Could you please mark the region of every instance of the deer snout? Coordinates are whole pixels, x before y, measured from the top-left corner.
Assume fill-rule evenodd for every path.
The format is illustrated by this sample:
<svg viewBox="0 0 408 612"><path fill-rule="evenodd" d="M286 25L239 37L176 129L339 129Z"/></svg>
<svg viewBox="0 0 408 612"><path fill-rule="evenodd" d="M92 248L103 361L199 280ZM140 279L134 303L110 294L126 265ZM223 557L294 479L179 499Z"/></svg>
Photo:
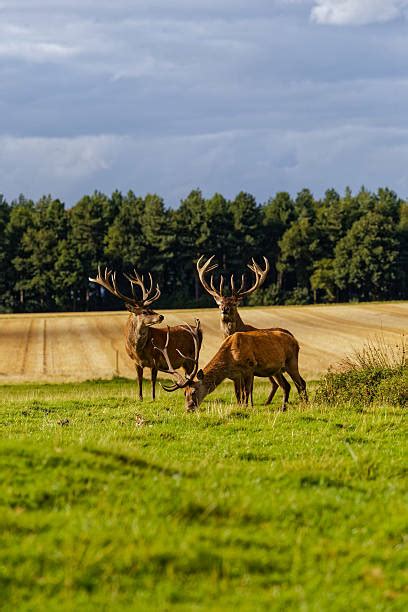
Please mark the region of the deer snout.
<svg viewBox="0 0 408 612"><path fill-rule="evenodd" d="M159 315L159 320L161 323L164 319L164 316L163 315Z"/></svg>

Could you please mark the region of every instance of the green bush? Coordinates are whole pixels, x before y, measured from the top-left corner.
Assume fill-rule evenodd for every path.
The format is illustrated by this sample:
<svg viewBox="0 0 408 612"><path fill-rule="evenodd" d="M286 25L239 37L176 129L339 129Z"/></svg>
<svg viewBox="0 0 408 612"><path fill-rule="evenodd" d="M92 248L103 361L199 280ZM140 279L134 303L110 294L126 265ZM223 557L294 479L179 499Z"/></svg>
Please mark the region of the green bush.
<svg viewBox="0 0 408 612"><path fill-rule="evenodd" d="M285 299L285 305L303 305L310 304L312 300L310 293L308 289L304 287L296 287L288 293Z"/></svg>
<svg viewBox="0 0 408 612"><path fill-rule="evenodd" d="M403 372L395 374L381 381L378 387L377 394L378 399L385 402L405 408L408 407L408 368L405 368Z"/></svg>
<svg viewBox="0 0 408 612"><path fill-rule="evenodd" d="M359 405L369 405L376 401L385 402L395 406L406 407L408 403L408 368L404 337L400 343L394 346L388 345L382 337L368 342L361 350L348 357L335 368L329 370L325 376L319 381L315 399L333 404L348 402Z"/></svg>
<svg viewBox="0 0 408 612"><path fill-rule="evenodd" d="M252 306L258 306L279 305L283 303L282 291L280 289L277 284L273 284L268 287L260 289L255 292L248 297L247 301L247 305Z"/></svg>

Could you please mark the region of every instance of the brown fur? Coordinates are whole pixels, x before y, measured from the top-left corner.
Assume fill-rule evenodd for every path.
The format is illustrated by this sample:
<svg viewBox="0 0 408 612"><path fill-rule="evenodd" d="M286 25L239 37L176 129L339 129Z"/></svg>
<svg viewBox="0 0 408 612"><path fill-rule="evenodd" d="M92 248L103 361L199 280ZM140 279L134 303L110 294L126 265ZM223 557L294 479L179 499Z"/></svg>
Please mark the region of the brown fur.
<svg viewBox="0 0 408 612"><path fill-rule="evenodd" d="M195 357L196 351L200 349L202 340L201 330L197 329L196 346L191 333L184 326L178 326L165 330L151 327L163 321L164 317L148 307L160 297L161 293L158 285L154 286L152 276L148 273L149 286L145 285L144 277L139 275L135 269L131 275L124 274L131 287L131 295L127 295L119 289L116 278L116 272L107 268L103 272L99 266L96 278L88 278L92 282L98 284L124 302L130 313L125 329L126 343L126 350L130 358L135 361L139 387L139 399L142 400L143 372L144 367L149 367L151 371L152 389L152 398L155 399L155 386L158 371L167 371L168 367L160 351L154 348L153 343L159 349L165 346L168 338L168 352L172 358L176 369L182 367L187 374L194 372ZM136 286L141 294L137 299L135 291ZM181 356L176 349L180 350L185 357Z"/></svg>
<svg viewBox="0 0 408 612"><path fill-rule="evenodd" d="M268 328L264 330L260 329L245 323L241 318L238 311L239 298L235 297L227 297L221 296L216 302L219 308L221 317L220 323L223 334L225 338L236 332L257 331L278 331L286 333L293 337L293 334L288 330L278 327ZM265 404L268 405L272 402L278 388L282 388L284 395L286 394L289 383L282 374L275 376L269 376L272 388ZM238 400L243 391L236 385L236 395Z"/></svg>
<svg viewBox="0 0 408 612"><path fill-rule="evenodd" d="M183 368L187 375L193 371L195 349L193 339L190 332L184 327L180 325L168 328L155 328L150 326L163 321L163 316L149 309L138 313L136 309L130 314L125 328L126 350L130 358L135 362L139 385L139 399L143 399L142 391L143 371L145 367L151 368L152 390L152 398L155 399L155 385L158 371L167 371L168 367L162 354L154 348L153 344L160 348L164 348L169 330L169 343L167 349L174 369ZM178 353L177 349L186 356L191 358L187 360ZM202 340L202 334L200 329L200 347Z"/></svg>
<svg viewBox="0 0 408 612"><path fill-rule="evenodd" d="M197 270L200 281L204 288L214 299L219 307L221 318L221 328L225 337L229 336L235 332L254 331L258 328L245 324L242 320L238 312L238 306L243 298L257 290L264 282L269 270L269 263L266 257L263 258L265 266L264 269L256 263L254 259L246 266L254 273L255 279L253 285L249 288L245 290L245 276L242 274L241 285L238 289L235 285L234 276L232 275L230 280L231 296L223 296L224 278L221 274L219 289L215 288L212 274L209 283L206 279L206 275L219 266L214 261L214 254L205 262L202 255L197 262ZM282 374L280 374L274 377L270 377L272 388L267 400L265 404L270 404L279 386L281 387L285 396L288 392L288 388L289 384ZM243 391L236 382L235 389L237 400L241 397ZM269 329L283 332L292 335L289 331L278 327Z"/></svg>
<svg viewBox="0 0 408 612"><path fill-rule="evenodd" d="M300 393L307 399L306 383L299 373L298 364L299 345L292 335L280 330L256 330L258 331L237 332L226 338L217 353L197 376L199 380L188 385L185 389L186 406L187 410L194 410L208 394L212 392L224 379L228 378L234 381L236 390L240 389L240 400L247 405L250 398L252 405L252 388L254 376L267 377L275 376L280 380L284 371L290 375ZM290 386L287 382L282 406L282 410L286 410L286 405L289 395Z"/></svg>

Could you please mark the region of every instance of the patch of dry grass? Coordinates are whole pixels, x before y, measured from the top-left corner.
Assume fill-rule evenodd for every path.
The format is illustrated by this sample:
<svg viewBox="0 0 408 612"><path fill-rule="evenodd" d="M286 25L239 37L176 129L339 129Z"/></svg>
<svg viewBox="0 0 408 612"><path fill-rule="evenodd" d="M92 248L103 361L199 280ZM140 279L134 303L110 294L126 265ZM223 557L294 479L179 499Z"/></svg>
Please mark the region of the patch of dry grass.
<svg viewBox="0 0 408 612"><path fill-rule="evenodd" d="M342 360L336 367L329 369L328 373L319 381L316 395L317 399L331 404L338 403L351 402L355 405L365 405L377 402L385 402L402 407L408 406L408 369L406 340L403 334L398 342L391 344L381 335L377 335L367 341L364 345Z"/></svg>

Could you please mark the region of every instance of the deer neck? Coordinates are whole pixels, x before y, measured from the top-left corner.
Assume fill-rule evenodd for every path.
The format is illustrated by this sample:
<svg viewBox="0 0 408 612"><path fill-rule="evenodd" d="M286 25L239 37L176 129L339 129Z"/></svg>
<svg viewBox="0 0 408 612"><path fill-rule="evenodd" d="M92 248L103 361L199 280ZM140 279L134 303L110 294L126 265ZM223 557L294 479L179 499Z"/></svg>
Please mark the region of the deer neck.
<svg viewBox="0 0 408 612"><path fill-rule="evenodd" d="M221 328L223 332L225 338L231 335L236 332L241 331L245 331L246 327L239 314L238 310L235 311L229 322L221 320Z"/></svg>
<svg viewBox="0 0 408 612"><path fill-rule="evenodd" d="M143 320L135 316L134 316L132 321L133 325L133 341L136 352L140 354L146 347L148 343L150 335L150 329L144 324Z"/></svg>
<svg viewBox="0 0 408 612"><path fill-rule="evenodd" d="M218 386L224 379L229 378L232 373L231 370L229 361L227 358L227 354L223 355L224 351L221 348L211 361L203 368L204 378L200 386L200 402Z"/></svg>

